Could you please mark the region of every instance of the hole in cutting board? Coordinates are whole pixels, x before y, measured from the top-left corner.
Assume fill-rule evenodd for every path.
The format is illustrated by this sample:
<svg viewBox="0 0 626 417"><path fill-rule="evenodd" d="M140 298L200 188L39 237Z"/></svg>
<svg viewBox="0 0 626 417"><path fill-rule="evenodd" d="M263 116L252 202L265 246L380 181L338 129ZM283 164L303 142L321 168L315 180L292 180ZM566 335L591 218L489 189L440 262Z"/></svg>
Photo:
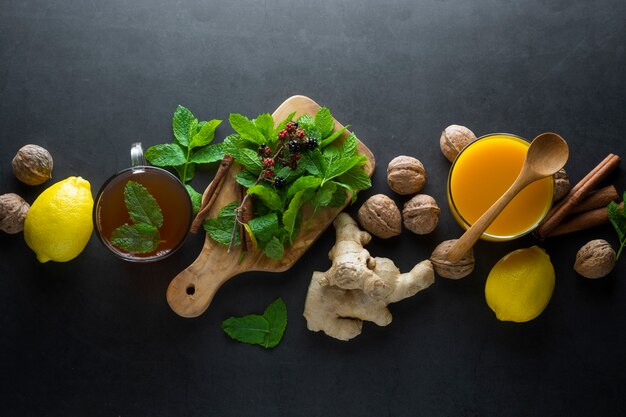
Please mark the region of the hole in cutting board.
<svg viewBox="0 0 626 417"><path fill-rule="evenodd" d="M189 295L193 295L195 292L195 286L192 284L186 288L186 293Z"/></svg>

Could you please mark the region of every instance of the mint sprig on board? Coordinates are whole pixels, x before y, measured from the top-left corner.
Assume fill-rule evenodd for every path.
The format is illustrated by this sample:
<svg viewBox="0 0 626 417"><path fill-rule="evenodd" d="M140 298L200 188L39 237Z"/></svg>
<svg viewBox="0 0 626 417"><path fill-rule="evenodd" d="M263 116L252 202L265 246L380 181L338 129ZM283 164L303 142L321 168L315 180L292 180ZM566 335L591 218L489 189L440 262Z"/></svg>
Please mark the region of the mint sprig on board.
<svg viewBox="0 0 626 417"><path fill-rule="evenodd" d="M173 114L172 125L174 139L172 143L155 145L147 149L145 157L151 164L160 167L170 167L175 169L181 181L185 183L193 204L194 214L198 211L202 195L186 183L194 178L196 165L212 163L220 160L224 157L223 144L211 144L214 138L216 128L221 124L221 120L200 121L186 108L179 105Z"/></svg>
<svg viewBox="0 0 626 417"><path fill-rule="evenodd" d="M616 232L617 233L620 245L616 258L618 259L623 249L626 245L626 211L623 206L619 205L613 201L608 204L608 217ZM626 201L626 191L623 196L623 201Z"/></svg>
<svg viewBox="0 0 626 417"><path fill-rule="evenodd" d="M342 140L348 126L334 132L335 122L328 108L322 107L313 115L303 115L294 121L294 112L276 125L271 115L263 114L252 120L240 114L230 114L229 121L236 133L224 139L224 152L234 157L244 170L235 176L236 182L248 188L244 200L254 196L254 218L244 226L254 245L262 250L270 259L282 259L286 246L292 244L300 231L303 219L303 206L311 205L313 214L325 207L341 207L348 197L355 201L357 191L371 187L371 180L363 168L368 158L358 153L358 141L353 133ZM233 211L229 221L224 220L222 210L216 219L205 222L205 227L210 237L220 243L225 244L226 237L230 235L229 247L239 244L238 225L244 202L230 204L224 209Z"/></svg>
<svg viewBox="0 0 626 417"><path fill-rule="evenodd" d="M118 248L130 253L148 253L157 249L161 240L160 234L158 229L163 226L163 217L161 209L156 200L142 184L131 180L126 183L124 189L124 200L130 219L134 222L131 225L125 224L117 228L112 232L111 243Z"/></svg>
<svg viewBox="0 0 626 417"><path fill-rule="evenodd" d="M281 340L287 324L287 313L286 306L281 297L268 306L262 316L254 314L241 317L230 317L222 322L222 328L226 334L236 341L251 344L257 344L266 348L274 348Z"/></svg>

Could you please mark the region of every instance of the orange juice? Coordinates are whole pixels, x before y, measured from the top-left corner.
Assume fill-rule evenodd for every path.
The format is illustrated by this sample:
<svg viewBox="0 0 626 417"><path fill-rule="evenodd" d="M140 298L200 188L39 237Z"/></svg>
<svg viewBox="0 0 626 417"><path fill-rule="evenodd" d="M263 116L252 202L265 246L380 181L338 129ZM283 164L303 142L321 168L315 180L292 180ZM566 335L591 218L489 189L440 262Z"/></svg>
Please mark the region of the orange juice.
<svg viewBox="0 0 626 417"><path fill-rule="evenodd" d="M448 179L448 198L451 210L458 223L466 229L470 226L508 189L520 173L530 143L510 134L494 134L482 137L465 147L454 161ZM533 230L543 218L551 206L553 191L553 178L549 177L530 184L519 193L489 227L481 238L488 240L506 240L518 237Z"/></svg>

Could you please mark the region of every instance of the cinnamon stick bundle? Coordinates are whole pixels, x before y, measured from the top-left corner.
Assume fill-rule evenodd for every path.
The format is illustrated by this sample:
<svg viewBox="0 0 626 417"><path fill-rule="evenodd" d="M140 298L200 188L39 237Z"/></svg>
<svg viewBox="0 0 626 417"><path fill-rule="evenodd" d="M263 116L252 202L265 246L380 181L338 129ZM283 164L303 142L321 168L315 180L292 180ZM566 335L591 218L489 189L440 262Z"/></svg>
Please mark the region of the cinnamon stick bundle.
<svg viewBox="0 0 626 417"><path fill-rule="evenodd" d="M601 207L574 215L573 215L555 227L546 237L552 237L585 230L594 227L609 223L608 212L608 207ZM623 202L622 202L618 207L623 208Z"/></svg>
<svg viewBox="0 0 626 417"><path fill-rule="evenodd" d="M214 178L208 186L203 199L201 208L194 219L190 228L190 232L196 234L208 216L210 210L217 199L225 180L226 176L233 161L233 157L229 155L225 155L221 162Z"/></svg>

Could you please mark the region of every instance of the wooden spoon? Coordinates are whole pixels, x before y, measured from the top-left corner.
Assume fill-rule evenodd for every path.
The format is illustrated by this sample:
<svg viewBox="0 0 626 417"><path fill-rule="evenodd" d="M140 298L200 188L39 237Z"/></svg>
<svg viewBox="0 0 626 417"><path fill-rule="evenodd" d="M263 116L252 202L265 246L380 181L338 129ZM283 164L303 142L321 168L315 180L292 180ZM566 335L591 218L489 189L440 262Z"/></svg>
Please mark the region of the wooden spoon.
<svg viewBox="0 0 626 417"><path fill-rule="evenodd" d="M447 254L447 260L453 263L459 261L463 256L477 241L489 226L498 216L512 199L524 188L530 184L540 179L551 176L563 167L567 161L569 154L567 143L556 133L543 133L536 137L530 144L521 172L511 186L451 247Z"/></svg>

